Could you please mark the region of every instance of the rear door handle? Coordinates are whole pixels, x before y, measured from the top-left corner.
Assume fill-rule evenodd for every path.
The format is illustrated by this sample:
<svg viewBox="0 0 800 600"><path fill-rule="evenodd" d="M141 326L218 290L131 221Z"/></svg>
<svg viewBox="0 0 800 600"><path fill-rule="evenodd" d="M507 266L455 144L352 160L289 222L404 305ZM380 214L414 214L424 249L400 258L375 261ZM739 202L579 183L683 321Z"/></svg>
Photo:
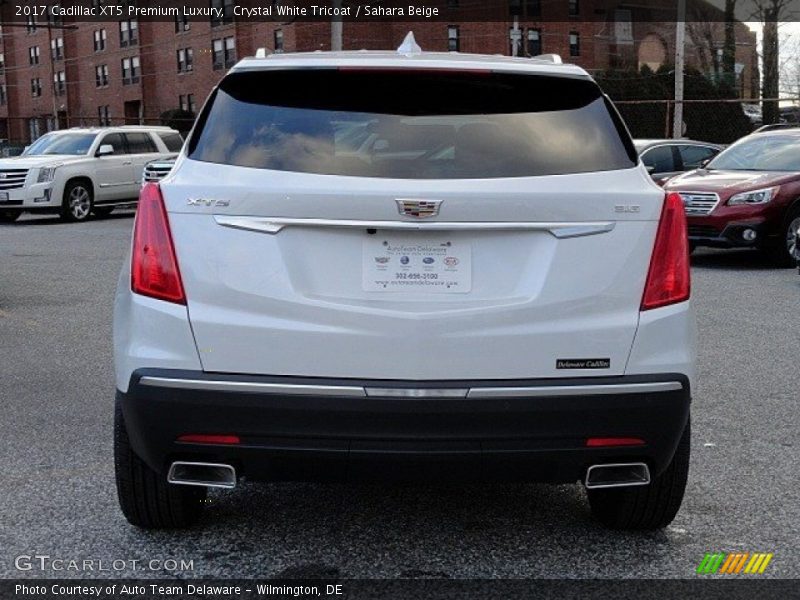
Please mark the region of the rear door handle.
<svg viewBox="0 0 800 600"><path fill-rule="evenodd" d="M125 166L133 164L132 163L132 161L129 161L121 163Z"/></svg>

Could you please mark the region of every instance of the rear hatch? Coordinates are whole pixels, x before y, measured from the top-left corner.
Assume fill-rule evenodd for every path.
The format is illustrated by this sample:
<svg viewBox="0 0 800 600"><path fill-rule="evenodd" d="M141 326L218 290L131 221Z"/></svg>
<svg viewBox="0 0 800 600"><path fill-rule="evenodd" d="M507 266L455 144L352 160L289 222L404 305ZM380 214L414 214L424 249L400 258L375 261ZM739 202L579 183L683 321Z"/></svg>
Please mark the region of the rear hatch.
<svg viewBox="0 0 800 600"><path fill-rule="evenodd" d="M204 369L208 372L416 380L533 378L623 374L636 331L641 300L663 196L635 160L628 135L595 84L588 79L462 71L319 69L228 74L203 111L187 151L163 186L193 330Z"/></svg>

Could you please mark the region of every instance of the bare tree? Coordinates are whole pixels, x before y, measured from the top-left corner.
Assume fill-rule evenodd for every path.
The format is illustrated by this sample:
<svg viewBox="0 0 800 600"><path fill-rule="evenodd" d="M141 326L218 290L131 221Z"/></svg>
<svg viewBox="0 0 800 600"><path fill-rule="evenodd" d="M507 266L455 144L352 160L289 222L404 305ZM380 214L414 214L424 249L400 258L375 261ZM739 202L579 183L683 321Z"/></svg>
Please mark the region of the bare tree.
<svg viewBox="0 0 800 600"><path fill-rule="evenodd" d="M736 0L726 0L725 5L725 17L724 24L725 32L722 59L722 71L725 82L732 87L735 85L736 76L735 74L736 52L736 37L735 30L736 22L735 18Z"/></svg>
<svg viewBox="0 0 800 600"><path fill-rule="evenodd" d="M753 0L755 11L754 16L763 24L762 41L762 93L763 103L762 114L764 125L778 122L780 117L778 99L780 88L779 39L778 25L791 0Z"/></svg>

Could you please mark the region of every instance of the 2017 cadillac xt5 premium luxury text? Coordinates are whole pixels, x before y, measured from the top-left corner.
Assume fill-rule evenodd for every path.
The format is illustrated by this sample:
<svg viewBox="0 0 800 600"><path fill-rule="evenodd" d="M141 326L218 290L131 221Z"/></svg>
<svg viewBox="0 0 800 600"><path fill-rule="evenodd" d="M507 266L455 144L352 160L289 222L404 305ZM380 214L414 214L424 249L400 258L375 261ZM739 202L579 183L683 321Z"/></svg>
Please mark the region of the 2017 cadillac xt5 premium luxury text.
<svg viewBox="0 0 800 600"><path fill-rule="evenodd" d="M614 528L653 529L667 526L680 506L688 473L690 397L695 378L695 324L691 305L686 222L681 198L657 188L638 158L627 130L612 105L585 71L552 58L530 59L412 51L288 54L241 60L212 93L172 171L160 182L143 186L130 255L120 277L115 306L116 415L115 458L120 505L129 522L145 528L184 527L197 520L208 487L234 487L238 480L421 480L583 482L596 519Z"/></svg>

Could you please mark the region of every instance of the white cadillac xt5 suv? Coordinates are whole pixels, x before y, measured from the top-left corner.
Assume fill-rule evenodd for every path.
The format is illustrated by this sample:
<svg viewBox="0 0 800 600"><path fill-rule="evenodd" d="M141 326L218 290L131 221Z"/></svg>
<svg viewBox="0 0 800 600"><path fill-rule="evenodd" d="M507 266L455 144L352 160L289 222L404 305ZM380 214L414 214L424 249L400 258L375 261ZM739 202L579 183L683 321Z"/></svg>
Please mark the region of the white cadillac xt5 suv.
<svg viewBox="0 0 800 600"><path fill-rule="evenodd" d="M109 215L119 205L136 203L142 180L142 174L145 164L155 159L169 157L182 147L182 138L178 132L168 127L148 126L123 126L100 128L74 128L47 133L32 143L21 156L0 160L0 222L14 222L23 212L42 213L58 213L66 221L84 221L93 213L99 216Z"/></svg>
<svg viewBox="0 0 800 600"><path fill-rule="evenodd" d="M197 520L208 487L234 488L238 480L478 480L583 483L595 518L612 528L659 529L673 520L683 497L689 462L690 400L695 378L695 324L691 305L686 222L680 196L666 194L651 181L616 110L584 70L555 60L408 51L287 54L241 60L214 89L170 175L142 189L130 253L119 280L114 321L116 374L115 465L121 510L132 524L148 528L187 526Z"/></svg>

